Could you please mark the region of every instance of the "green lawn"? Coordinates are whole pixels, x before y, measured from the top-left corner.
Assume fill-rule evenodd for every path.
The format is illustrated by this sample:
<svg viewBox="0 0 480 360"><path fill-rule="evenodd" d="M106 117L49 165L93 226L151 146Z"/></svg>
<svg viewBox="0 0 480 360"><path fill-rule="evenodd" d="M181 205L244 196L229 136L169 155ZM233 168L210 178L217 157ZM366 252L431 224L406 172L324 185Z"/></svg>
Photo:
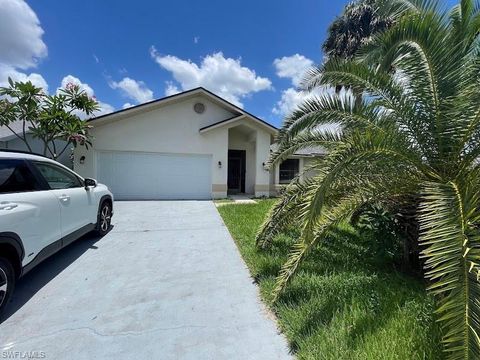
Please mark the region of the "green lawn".
<svg viewBox="0 0 480 360"><path fill-rule="evenodd" d="M285 260L293 238L299 235L294 232L279 236L270 250L262 251L255 248L255 233L275 200L261 200L258 204L224 205L218 209L234 239L252 275L258 282L262 296L277 315L279 324L286 336L293 351L299 359L373 359L442 359L438 326L432 316L433 302L426 294L422 282L395 271L390 262L375 255L369 241L360 236L348 225L343 225L309 256L302 268L278 302L272 305L271 298L275 277Z"/></svg>

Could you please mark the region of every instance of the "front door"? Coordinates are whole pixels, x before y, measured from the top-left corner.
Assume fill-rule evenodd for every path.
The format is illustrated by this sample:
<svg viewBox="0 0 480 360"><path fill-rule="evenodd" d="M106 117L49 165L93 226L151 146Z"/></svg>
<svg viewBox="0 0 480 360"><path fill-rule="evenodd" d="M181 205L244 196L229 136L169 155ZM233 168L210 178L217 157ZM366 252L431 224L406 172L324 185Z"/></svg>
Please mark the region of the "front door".
<svg viewBox="0 0 480 360"><path fill-rule="evenodd" d="M228 150L228 191L230 194L243 193L245 192L245 172L246 154L245 150Z"/></svg>

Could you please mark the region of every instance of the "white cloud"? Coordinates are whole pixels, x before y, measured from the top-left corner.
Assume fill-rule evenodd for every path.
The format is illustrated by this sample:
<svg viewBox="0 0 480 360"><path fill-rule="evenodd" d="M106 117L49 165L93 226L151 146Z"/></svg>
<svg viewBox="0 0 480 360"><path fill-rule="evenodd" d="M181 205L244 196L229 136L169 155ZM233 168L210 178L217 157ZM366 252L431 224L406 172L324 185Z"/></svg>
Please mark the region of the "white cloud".
<svg viewBox="0 0 480 360"><path fill-rule="evenodd" d="M35 86L43 88L45 92L48 92L48 84L41 74L33 72L28 74L25 70L34 67L38 64L39 60L47 56L47 47L42 38L44 31L40 25L38 17L25 1L21 0L0 0L0 50L0 86L7 86L9 76L15 81L25 82L30 80ZM61 86L64 87L70 82L79 85L90 96L94 96L94 90L87 84L82 82L77 78L71 75L67 75L62 80ZM99 101L100 110L95 114L97 115L111 112L115 109L109 104ZM78 115L85 117L84 113Z"/></svg>
<svg viewBox="0 0 480 360"><path fill-rule="evenodd" d="M111 112L115 111L115 108L111 105L107 103L101 102L103 101L98 101L99 107L100 105L100 111L99 109L96 113L95 111L95 116L98 116L111 113Z"/></svg>
<svg viewBox="0 0 480 360"><path fill-rule="evenodd" d="M39 60L47 55L47 47L43 41L42 36L44 32L40 25L39 20L34 11L22 0L0 0L0 86L7 86L9 76L15 81L31 81L35 86L43 88L45 92L48 92L48 85L45 79L39 73L27 73L18 69L24 70L28 68L35 67Z"/></svg>
<svg viewBox="0 0 480 360"><path fill-rule="evenodd" d="M61 84L61 88L66 88L69 83L74 84L79 86L81 90L85 91L89 97L95 97L94 91L87 83L83 83L80 79L72 75L67 75L62 79ZM114 111L114 107L107 103L97 100L98 104L100 107L99 111L95 112L95 116L98 116L110 113ZM82 118L86 118L85 114L81 112L77 112L77 115ZM57 88L57 93L59 90Z"/></svg>
<svg viewBox="0 0 480 360"><path fill-rule="evenodd" d="M195 36L193 39L193 41L196 45L197 43L198 45L200 38L199 36Z"/></svg>
<svg viewBox="0 0 480 360"><path fill-rule="evenodd" d="M46 81L40 74L36 73L32 73L28 74L28 75L15 69L14 67L3 64L0 63L0 86L8 86L8 77L11 77L13 81L24 82L30 81L34 85L42 88L48 94L48 85Z"/></svg>
<svg viewBox="0 0 480 360"><path fill-rule="evenodd" d="M313 61L300 54L296 54L275 59L273 63L276 70L276 74L281 78L287 78L291 80L292 86L283 91L280 99L272 110L273 113L277 115L284 116L289 114L295 110L302 102L326 90L325 88L321 89L318 89L311 93L297 90L307 70L314 65Z"/></svg>
<svg viewBox="0 0 480 360"><path fill-rule="evenodd" d="M313 66L314 62L302 55L298 54L293 55L275 59L273 63L276 69L276 75L282 78L287 78L291 79L292 83L295 87L299 86L307 70Z"/></svg>
<svg viewBox="0 0 480 360"><path fill-rule="evenodd" d="M284 116L289 114L295 110L305 99L307 99L310 94L295 90L294 88L288 88L282 92L281 98L276 104L272 111L274 114Z"/></svg>
<svg viewBox="0 0 480 360"><path fill-rule="evenodd" d="M39 20L35 13L24 0L0 0L0 50L0 62L4 64L13 66L21 69L25 69L36 65L37 61L47 55L47 47L43 41L42 36L44 32L40 25Z"/></svg>
<svg viewBox="0 0 480 360"><path fill-rule="evenodd" d="M112 89L119 89L129 98L139 103L142 103L153 100L153 92L146 86L144 82L135 80L128 77L124 77L121 81L117 82L113 81L109 84Z"/></svg>
<svg viewBox="0 0 480 360"><path fill-rule="evenodd" d="M174 84L170 81L167 81L166 84L165 95L168 96L174 95L181 92L179 88Z"/></svg>
<svg viewBox="0 0 480 360"><path fill-rule="evenodd" d="M184 60L172 55L160 55L154 47L151 47L151 56L161 67L172 73L173 77L179 84L182 90L188 90L197 87L202 86L206 88L238 106L242 106L241 99L252 93L272 89L271 81L268 78L257 76L255 71L241 65L241 59L225 58L222 52L219 52L208 55L198 65L190 60Z"/></svg>
<svg viewBox="0 0 480 360"><path fill-rule="evenodd" d="M134 106L134 105L128 102L126 103L124 103L122 107L122 109L126 109L131 107Z"/></svg>

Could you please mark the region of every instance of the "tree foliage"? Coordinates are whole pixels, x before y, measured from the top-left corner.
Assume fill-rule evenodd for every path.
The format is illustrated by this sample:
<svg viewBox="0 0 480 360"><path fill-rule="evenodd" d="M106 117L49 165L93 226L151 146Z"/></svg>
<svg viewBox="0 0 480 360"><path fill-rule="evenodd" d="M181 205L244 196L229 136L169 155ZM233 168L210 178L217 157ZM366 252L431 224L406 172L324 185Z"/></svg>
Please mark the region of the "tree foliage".
<svg viewBox="0 0 480 360"><path fill-rule="evenodd" d="M322 46L323 51L328 58L334 57L343 58L352 58L362 46L369 42L373 35L390 27L393 22L392 17L384 16L378 12L378 6L374 0L358 0L352 2L346 6L344 12L332 22L327 33L327 37Z"/></svg>
<svg viewBox="0 0 480 360"><path fill-rule="evenodd" d="M350 59L331 58L325 63L309 72L303 84L304 89L311 90L317 87L345 85L363 94L362 102L342 93L326 93L305 101L299 108L286 118L278 136L278 150L271 155L270 164L277 164L297 150L315 145L326 147L330 151L326 157L313 163L317 174L305 182L295 181L290 185L259 231L257 242L260 247L267 248L275 235L293 223L301 225L302 233L277 279L276 296L280 296L312 248L324 239L329 230L368 202L390 202L394 199L417 199L418 205L415 215L420 227L419 240L430 292L437 298L437 314L443 330L445 350L450 359L480 359L480 163L480 61L479 56L480 4L473 0L463 0L450 10L434 0L394 0L381 2L378 11L396 21L392 27L375 35ZM318 130L321 126L338 122L343 129L337 133Z"/></svg>
<svg viewBox="0 0 480 360"><path fill-rule="evenodd" d="M90 144L89 127L88 123L79 117L79 112L89 116L99 109L96 99L88 96L78 85L69 83L65 88L59 89L57 93L53 95L45 94L41 88L35 86L30 82L14 82L9 77L9 86L0 88L0 126L4 126L11 130L12 134L22 141L31 152L32 150L29 133L34 138L40 139L43 144L43 155L56 159L71 146L83 145L87 146ZM67 143L61 149L57 148L58 140L62 140ZM20 124L21 130L14 128L14 124Z"/></svg>

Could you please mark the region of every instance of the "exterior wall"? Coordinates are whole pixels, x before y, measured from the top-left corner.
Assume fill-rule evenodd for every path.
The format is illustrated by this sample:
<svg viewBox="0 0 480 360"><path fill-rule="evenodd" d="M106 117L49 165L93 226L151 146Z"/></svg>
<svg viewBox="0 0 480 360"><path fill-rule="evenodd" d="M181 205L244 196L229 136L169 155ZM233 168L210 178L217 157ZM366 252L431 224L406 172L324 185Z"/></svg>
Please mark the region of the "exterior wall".
<svg viewBox="0 0 480 360"><path fill-rule="evenodd" d="M107 123L91 123L95 126L91 131L94 138L93 143L93 149L88 150L81 148L75 149L74 169L83 176L97 178L95 150L102 151L130 151L187 154L205 154L212 155L212 196L216 198L227 197L228 129L223 126L203 134L198 133L201 128L233 116L233 114L214 104L205 97L189 99L157 109ZM207 108L203 114L198 114L193 111L193 105L200 100ZM79 159L85 155L85 160L82 165ZM218 162L223 163L220 168Z"/></svg>
<svg viewBox="0 0 480 360"><path fill-rule="evenodd" d="M313 158L304 158L303 163L303 169L307 168L312 165L312 164L314 160ZM308 171L303 175L305 179L306 179L315 175L315 171L311 170L309 171Z"/></svg>
<svg viewBox="0 0 480 360"><path fill-rule="evenodd" d="M13 138L13 139L3 142L1 148L13 150L25 151L29 151L29 150L23 141L17 138ZM42 141L27 134L27 141L28 141L33 153L39 154L43 154L44 147ZM69 168L72 168L72 162L71 158L72 152L69 148L61 155L62 156L56 160ZM59 151L66 145L66 141L56 141L56 146Z"/></svg>

